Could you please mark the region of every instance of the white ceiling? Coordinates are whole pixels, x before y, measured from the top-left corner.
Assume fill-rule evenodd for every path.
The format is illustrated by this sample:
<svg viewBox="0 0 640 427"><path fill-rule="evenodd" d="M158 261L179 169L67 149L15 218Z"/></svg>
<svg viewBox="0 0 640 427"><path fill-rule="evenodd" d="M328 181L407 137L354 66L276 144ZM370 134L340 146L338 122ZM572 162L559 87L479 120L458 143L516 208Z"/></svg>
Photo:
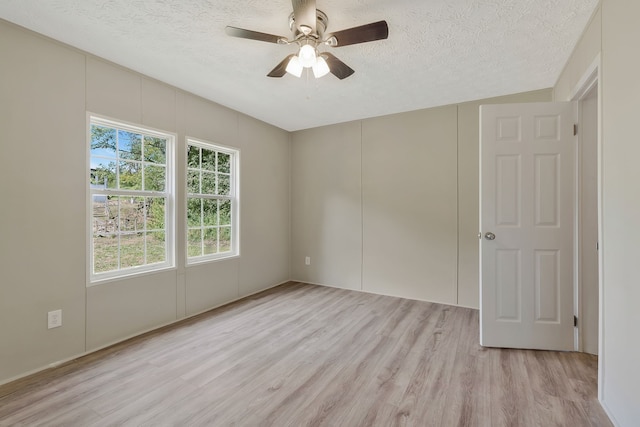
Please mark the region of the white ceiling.
<svg viewBox="0 0 640 427"><path fill-rule="evenodd" d="M223 28L228 25L289 37L288 17L292 10L290 0L46 0L1 0L0 17L289 131L508 94L552 87L599 0L316 0L317 7L329 16L328 33L384 19L389 23L389 36L387 40L332 49L333 53L357 72L341 82L331 74L319 79L301 77L269 78L265 75L287 55L295 51L295 47L228 37Z"/></svg>

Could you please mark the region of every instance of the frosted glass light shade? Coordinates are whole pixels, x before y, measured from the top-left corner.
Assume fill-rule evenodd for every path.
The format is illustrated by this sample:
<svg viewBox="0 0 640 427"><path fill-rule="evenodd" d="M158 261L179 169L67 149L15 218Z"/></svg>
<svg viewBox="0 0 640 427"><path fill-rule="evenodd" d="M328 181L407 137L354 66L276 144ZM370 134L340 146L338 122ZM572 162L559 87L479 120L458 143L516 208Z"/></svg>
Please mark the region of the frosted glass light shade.
<svg viewBox="0 0 640 427"><path fill-rule="evenodd" d="M286 68L286 72L293 75L297 77L300 77L302 73L303 67L298 57L297 56L293 56L289 62Z"/></svg>
<svg viewBox="0 0 640 427"><path fill-rule="evenodd" d="M300 49L298 55L300 64L305 68L309 68L313 66L316 62L316 52L314 47L310 45L303 45Z"/></svg>
<svg viewBox="0 0 640 427"><path fill-rule="evenodd" d="M330 70L326 61L322 56L319 56L316 61L315 64L313 64L312 68L315 78L319 78L324 76L325 75L330 72Z"/></svg>

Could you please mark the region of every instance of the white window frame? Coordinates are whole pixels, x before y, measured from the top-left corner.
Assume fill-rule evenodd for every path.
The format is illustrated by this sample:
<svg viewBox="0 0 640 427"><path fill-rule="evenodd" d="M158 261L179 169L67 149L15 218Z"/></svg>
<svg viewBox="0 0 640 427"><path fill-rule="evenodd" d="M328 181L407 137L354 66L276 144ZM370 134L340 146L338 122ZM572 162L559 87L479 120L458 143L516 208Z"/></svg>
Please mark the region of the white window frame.
<svg viewBox="0 0 640 427"><path fill-rule="evenodd" d="M174 133L137 125L109 118L91 113L87 113L87 150L86 163L87 177L86 181L87 205L87 272L88 277L87 286L91 286L116 279L120 279L136 275L152 273L175 268L175 177L176 173L175 164L175 150L177 137ZM94 195L130 196L135 197L165 197L165 262L156 263L124 268L100 273L94 273L93 232L93 208L92 204ZM140 134L147 136L161 138L166 140L165 159L166 157L165 172L165 192L118 189L95 189L90 186L91 160L91 125L97 125Z"/></svg>
<svg viewBox="0 0 640 427"><path fill-rule="evenodd" d="M185 193L183 210L185 214L184 220L185 256L186 265L190 265L219 260L228 259L240 256L240 149L190 137L186 137L184 164L185 168L184 184L184 191ZM189 197L194 197L223 200L230 200L232 213L231 218L231 251L221 253L202 255L190 257L188 252L189 244L188 203ZM194 146L231 155L230 162L230 187L229 196L224 196L204 194L196 194L188 192L188 176L189 170L194 170L194 168L189 168L188 161L188 156L189 146Z"/></svg>

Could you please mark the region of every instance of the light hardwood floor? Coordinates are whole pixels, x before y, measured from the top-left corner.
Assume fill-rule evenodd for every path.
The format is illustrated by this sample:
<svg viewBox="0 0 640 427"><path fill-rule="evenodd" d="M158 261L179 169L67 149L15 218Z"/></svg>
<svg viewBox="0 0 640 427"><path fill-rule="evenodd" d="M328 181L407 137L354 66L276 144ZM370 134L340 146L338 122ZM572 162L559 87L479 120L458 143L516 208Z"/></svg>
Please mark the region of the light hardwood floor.
<svg viewBox="0 0 640 427"><path fill-rule="evenodd" d="M490 349L478 346L478 310L474 310L296 283L289 283L177 324L138 337L64 365L0 387L0 425L26 425L105 426L109 425L257 426L611 426L596 398L597 358L586 354Z"/></svg>

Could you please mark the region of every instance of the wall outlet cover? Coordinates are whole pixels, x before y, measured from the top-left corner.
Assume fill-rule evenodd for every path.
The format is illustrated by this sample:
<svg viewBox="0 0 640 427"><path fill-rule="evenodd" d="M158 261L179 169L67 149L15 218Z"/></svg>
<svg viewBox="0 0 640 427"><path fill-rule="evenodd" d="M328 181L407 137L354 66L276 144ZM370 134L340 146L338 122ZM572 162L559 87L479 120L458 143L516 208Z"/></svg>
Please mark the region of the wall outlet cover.
<svg viewBox="0 0 640 427"><path fill-rule="evenodd" d="M48 312L48 317L47 315L48 323L48 329L56 328L62 326L62 310L60 309Z"/></svg>

